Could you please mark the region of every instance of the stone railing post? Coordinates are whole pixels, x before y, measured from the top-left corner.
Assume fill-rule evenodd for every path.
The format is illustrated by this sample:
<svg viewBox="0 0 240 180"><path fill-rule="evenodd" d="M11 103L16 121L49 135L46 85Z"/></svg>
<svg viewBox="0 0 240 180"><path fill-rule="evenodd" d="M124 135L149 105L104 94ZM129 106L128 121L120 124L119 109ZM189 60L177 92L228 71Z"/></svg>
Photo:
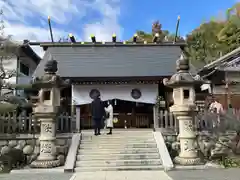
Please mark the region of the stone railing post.
<svg viewBox="0 0 240 180"><path fill-rule="evenodd" d="M157 106L153 106L153 114L154 126L154 130L158 129L159 127L159 120L158 115L159 111Z"/></svg>
<svg viewBox="0 0 240 180"><path fill-rule="evenodd" d="M80 121L81 115L80 116L81 113L80 106L76 106L76 130L78 133L81 132L81 119Z"/></svg>

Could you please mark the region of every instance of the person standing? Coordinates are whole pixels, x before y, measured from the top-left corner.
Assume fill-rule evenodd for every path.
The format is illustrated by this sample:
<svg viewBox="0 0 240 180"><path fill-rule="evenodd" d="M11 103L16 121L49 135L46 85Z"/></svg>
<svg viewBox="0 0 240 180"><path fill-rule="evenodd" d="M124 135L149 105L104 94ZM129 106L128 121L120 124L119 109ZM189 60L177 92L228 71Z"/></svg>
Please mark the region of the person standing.
<svg viewBox="0 0 240 180"><path fill-rule="evenodd" d="M106 134L111 135L112 134L113 124L113 107L111 101L108 101L108 107L105 108L106 114L107 115L106 120L106 126L109 130L109 133Z"/></svg>
<svg viewBox="0 0 240 180"><path fill-rule="evenodd" d="M100 133L102 125L103 117L105 113L103 102L101 101L100 96L97 96L92 102L91 106L92 110L92 117L94 125L94 133L96 136L102 134Z"/></svg>
<svg viewBox="0 0 240 180"><path fill-rule="evenodd" d="M215 98L213 98L213 100L209 107L209 111L217 115L217 120L216 124L215 122L213 122L213 126L215 127L220 125L221 116L224 112L224 110L222 104Z"/></svg>

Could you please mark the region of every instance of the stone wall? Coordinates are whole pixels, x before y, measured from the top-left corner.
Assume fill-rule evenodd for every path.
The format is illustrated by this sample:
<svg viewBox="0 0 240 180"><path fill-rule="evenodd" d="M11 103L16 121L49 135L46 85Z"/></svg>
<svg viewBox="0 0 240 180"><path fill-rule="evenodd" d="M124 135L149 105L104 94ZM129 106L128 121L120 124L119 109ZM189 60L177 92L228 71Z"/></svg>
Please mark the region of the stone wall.
<svg viewBox="0 0 240 180"><path fill-rule="evenodd" d="M216 135L206 131L202 131L204 132L200 132L197 134L197 138L196 147L198 147L199 152L199 156L206 161L213 160L211 159L231 156L233 153L239 155L240 153L240 140L239 142L240 136L235 132L231 132L219 133L216 137ZM164 139L170 155L172 159L179 154L180 150L180 144L179 140L178 135L174 134L163 134Z"/></svg>
<svg viewBox="0 0 240 180"><path fill-rule="evenodd" d="M9 153L12 149L14 153L15 152L16 148L18 152L22 152L24 154L25 160L25 165L29 164L36 159L40 152L40 144L38 139L39 135L35 135L35 138L31 135L18 135L18 137L8 137L6 138L0 137L0 156L5 154L9 154ZM61 161L61 165L64 165L65 161L71 141L71 134L60 134L62 135L57 135L56 144L56 148L55 152L57 156L60 160ZM1 160L0 158L0 162L1 164Z"/></svg>

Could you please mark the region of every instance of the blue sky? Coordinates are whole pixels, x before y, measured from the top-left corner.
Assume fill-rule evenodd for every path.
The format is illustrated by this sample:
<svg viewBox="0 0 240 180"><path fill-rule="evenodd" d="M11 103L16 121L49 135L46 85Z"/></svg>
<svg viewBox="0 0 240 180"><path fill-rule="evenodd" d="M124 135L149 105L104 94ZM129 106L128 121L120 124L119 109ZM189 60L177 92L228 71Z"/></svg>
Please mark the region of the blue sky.
<svg viewBox="0 0 240 180"><path fill-rule="evenodd" d="M201 24L203 22L208 20L214 16L219 18L223 18L226 9L232 6L238 0L201 0L197 1L183 0L153 0L149 1L129 0L38 0L18 0L17 5L15 0L0 0L0 7L4 10L5 30L5 34L11 34L17 40L28 39L38 41L50 41L47 22L47 17L51 15L52 24L54 32L54 39L57 40L61 37L67 37L68 33L73 33L79 41L81 40L88 41L91 34L95 34L98 40L106 41L111 39L112 33L116 33L121 40L127 40L138 30L151 31L151 25L154 20L159 20L162 24L164 29L174 32L176 24L177 16L181 15L181 21L179 30L181 35L185 35Z"/></svg>
<svg viewBox="0 0 240 180"><path fill-rule="evenodd" d="M232 6L237 1L233 0L201 0L197 1L191 0L162 0L146 1L142 1L137 8L133 8L136 2L137 4L138 0L134 0L129 3L124 4L122 9L129 9L129 11L125 11L123 15L120 20L121 25L126 28L123 35L127 37L133 34L136 29L141 29L147 31L151 31L151 25L152 21L158 19L162 24L164 29L170 30L171 32L175 32L177 15L181 15L181 21L179 30L182 35L186 35L189 31L190 32L204 21L208 20L214 16L219 17L224 15L226 9Z"/></svg>

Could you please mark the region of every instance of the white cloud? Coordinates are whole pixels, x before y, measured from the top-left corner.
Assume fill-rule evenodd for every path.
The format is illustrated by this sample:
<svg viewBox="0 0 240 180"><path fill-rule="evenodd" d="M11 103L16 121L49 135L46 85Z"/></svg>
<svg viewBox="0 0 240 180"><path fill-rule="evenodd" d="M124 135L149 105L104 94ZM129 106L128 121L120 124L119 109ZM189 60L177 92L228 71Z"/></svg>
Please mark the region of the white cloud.
<svg viewBox="0 0 240 180"><path fill-rule="evenodd" d="M90 35L93 34L96 36L97 40L103 41L107 41L111 40L112 34L115 33L117 34L120 39L122 34L122 29L118 22L118 17L120 14L120 10L118 6L111 6L107 0L96 0L93 5L93 7L97 8L104 18L103 17L102 21L88 24L85 25L83 30L84 34L83 40L84 39L85 41L89 40ZM116 0L113 2L118 3L118 1Z"/></svg>
<svg viewBox="0 0 240 180"><path fill-rule="evenodd" d="M19 0L16 4L16 0L1 0L0 2L0 6L4 9L4 13L6 17L10 20L17 20L25 23L24 18L28 17L32 17L41 16L44 18L47 18L47 16L51 16L52 20L53 20L58 23L66 23L67 19L67 14L79 14L80 11L78 10L77 5L72 3L72 0L39 0L40 1L32 0Z"/></svg>
<svg viewBox="0 0 240 180"><path fill-rule="evenodd" d="M86 24L84 27L83 31L84 33L84 38L83 36L84 41L89 41L90 37L92 34L96 36L97 41L111 41L112 35L114 33L118 35L118 39L120 37L121 39L121 34L122 32L120 26L115 22L110 19L103 20L105 21L90 24Z"/></svg>
<svg viewBox="0 0 240 180"><path fill-rule="evenodd" d="M25 26L24 24L11 24L7 22L5 22L5 30L4 28L5 34L9 34L13 35L13 39L17 41L21 41L21 42L25 39L27 39L31 41L42 41L42 42L46 41L50 41L49 29L46 29L38 27ZM62 37L67 35L68 33L65 31L64 31L57 29L53 29L53 31L54 39L57 40ZM33 48L40 57L42 57L44 53L42 50L42 48L34 46Z"/></svg>
<svg viewBox="0 0 240 180"><path fill-rule="evenodd" d="M23 41L23 39L27 39L37 41L50 41L50 37L48 28L42 28L43 24L47 25L45 22L48 16L50 16L52 21L62 26L68 30L64 31L59 29L53 29L54 37L57 41L61 37L66 37L69 32L73 33L77 38L78 40L82 39L89 40L90 33L96 35L97 40L110 40L113 33L116 33L120 38L122 32L120 26L118 22L118 18L120 14L119 4L119 0L54 0L38 0L40 1L32 0L19 0L16 4L16 0L0 0L0 8L2 8L4 12L5 22L5 34L13 35L13 38L17 40ZM93 10L100 14L102 18L96 22L90 20L82 24L77 28L82 28L83 34L80 35L67 28L67 27L71 20L73 23L74 19L70 17L76 17L80 19L83 17L89 15L86 13L90 10ZM37 23L38 21L40 26L33 26L26 20L35 18ZM37 52L41 57L44 53L37 47Z"/></svg>

